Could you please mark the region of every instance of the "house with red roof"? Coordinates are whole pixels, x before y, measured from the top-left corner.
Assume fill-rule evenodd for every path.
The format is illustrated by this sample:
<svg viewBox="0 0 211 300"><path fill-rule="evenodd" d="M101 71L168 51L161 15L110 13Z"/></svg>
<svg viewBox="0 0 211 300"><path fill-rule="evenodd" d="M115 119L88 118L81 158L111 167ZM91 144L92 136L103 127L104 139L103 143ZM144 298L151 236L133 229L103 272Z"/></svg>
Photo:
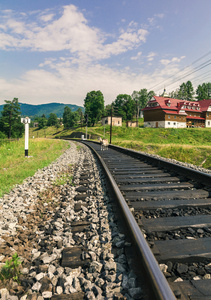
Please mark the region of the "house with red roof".
<svg viewBox="0 0 211 300"><path fill-rule="evenodd" d="M144 109L142 110L144 114L144 127L176 128L197 127L211 127L211 99L198 101L190 101L170 98L168 97L153 96Z"/></svg>

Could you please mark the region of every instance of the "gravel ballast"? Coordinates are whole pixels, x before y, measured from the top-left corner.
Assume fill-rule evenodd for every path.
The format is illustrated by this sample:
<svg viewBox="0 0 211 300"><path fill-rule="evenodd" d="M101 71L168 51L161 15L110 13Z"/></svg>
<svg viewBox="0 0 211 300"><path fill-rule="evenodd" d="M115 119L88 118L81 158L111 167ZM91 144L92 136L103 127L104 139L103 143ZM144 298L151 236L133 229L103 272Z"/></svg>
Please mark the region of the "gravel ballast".
<svg viewBox="0 0 211 300"><path fill-rule="evenodd" d="M0 200L0 267L16 252L21 259L21 274L18 282L8 280L0 284L0 291L1 299L23 300L28 299L58 299L59 295L76 295L89 299L146 299L143 293L143 289L138 285L136 276L130 268L125 249L132 247L124 233L119 227L110 197L106 190L105 178L91 152L86 146L79 146L74 142L70 142L70 148L52 164L39 171L32 177L26 179L23 184L16 186L10 193L3 196ZM72 249L78 246L82 251L80 257L83 266L73 267L66 267L64 261L64 254L66 250ZM78 224L84 226L82 231L74 231Z"/></svg>

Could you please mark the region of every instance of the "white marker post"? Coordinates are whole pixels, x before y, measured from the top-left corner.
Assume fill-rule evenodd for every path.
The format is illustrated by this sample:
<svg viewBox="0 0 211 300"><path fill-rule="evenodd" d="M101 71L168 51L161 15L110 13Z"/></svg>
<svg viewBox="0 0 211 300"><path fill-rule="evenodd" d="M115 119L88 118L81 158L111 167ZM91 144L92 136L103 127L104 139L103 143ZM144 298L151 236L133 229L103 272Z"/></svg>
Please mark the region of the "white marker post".
<svg viewBox="0 0 211 300"><path fill-rule="evenodd" d="M27 116L26 118L21 118L21 123L24 123L25 125L25 156L28 156L28 147L29 131L29 126L30 120Z"/></svg>

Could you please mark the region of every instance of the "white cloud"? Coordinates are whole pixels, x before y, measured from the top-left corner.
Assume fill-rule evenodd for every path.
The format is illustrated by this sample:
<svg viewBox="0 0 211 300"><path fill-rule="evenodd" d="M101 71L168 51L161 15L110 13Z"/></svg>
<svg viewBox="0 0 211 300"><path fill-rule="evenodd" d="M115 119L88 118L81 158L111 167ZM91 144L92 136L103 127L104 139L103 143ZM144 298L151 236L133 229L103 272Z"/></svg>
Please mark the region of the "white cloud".
<svg viewBox="0 0 211 300"><path fill-rule="evenodd" d="M147 56L147 60L150 62L154 60L154 58L157 54L154 52L150 52Z"/></svg>
<svg viewBox="0 0 211 300"><path fill-rule="evenodd" d="M16 50L40 52L46 53L51 52L48 57L35 68L24 73L20 78L7 80L0 78L0 88L1 100L6 99L12 99L17 96L20 102L24 102L37 104L56 101L66 103L74 103L82 106L87 92L94 90L101 90L105 98L106 104L114 100L119 93L131 94L135 90L139 90L143 87L150 88L151 83L158 83L169 74L173 74L178 71L177 64L183 57L177 58L175 57L170 60L161 60L162 67L151 74L142 74L140 70L138 74L134 72L127 66L121 69L121 60L118 60L115 65L118 69L102 64L101 60L133 50L137 50L137 55L131 57L131 60L138 60L142 55L142 49L138 48L146 41L149 31L140 26L134 22L130 22L127 27L126 20L117 34L111 36L95 27L91 27L88 21L82 13L73 5L66 5L59 14L48 10L32 12L27 14L22 13L18 14L11 11L6 12L8 18L0 18L0 49L7 50ZM148 62L152 62L157 53L151 51L147 56Z"/></svg>
<svg viewBox="0 0 211 300"><path fill-rule="evenodd" d="M11 18L10 20L9 18L6 24L6 27L14 33L17 34L23 34L25 29L25 26L23 22L17 21Z"/></svg>
<svg viewBox="0 0 211 300"><path fill-rule="evenodd" d="M138 60L142 54L142 52L138 52L136 56L131 57L131 60Z"/></svg>
<svg viewBox="0 0 211 300"><path fill-rule="evenodd" d="M164 59L160 60L161 64L166 66L172 63L179 63L181 60L185 58L185 56L180 56L182 57L174 57L171 59Z"/></svg>
<svg viewBox="0 0 211 300"><path fill-rule="evenodd" d="M33 23L25 17L21 21L16 20L15 17L11 18L7 22L3 21L0 25L3 32L1 36L0 48L9 50L12 49L29 49L33 51L47 52L48 51L67 51L76 58L84 61L96 60L108 58L112 55L117 55L137 47L142 43L146 42L147 30L139 28L137 23L131 22L125 30L122 30L121 34L112 42L108 43L106 42L107 34L99 30L98 28L90 27L83 14L73 5L68 5L63 7L62 13L56 18L55 14L39 13L36 20ZM43 24L39 22L41 20L47 22ZM19 14L19 19L22 19Z"/></svg>
<svg viewBox="0 0 211 300"><path fill-rule="evenodd" d="M163 13L158 13L160 14L155 14L151 17L147 19L150 26L152 27L156 26L156 27L157 28L158 28L159 30L160 26L157 26L156 25L158 19L160 19L160 20L164 18L165 16L165 14Z"/></svg>
<svg viewBox="0 0 211 300"><path fill-rule="evenodd" d="M52 58L45 61L43 65L48 66L49 70L47 71L43 69L36 69L26 72L20 79L8 80L0 79L0 87L1 99L12 99L15 97L19 98L20 102L32 103L37 104L51 102L55 102L70 103L79 105L83 105L87 92L94 90L101 90L104 96L105 102L107 104L114 100L118 94L122 93L131 94L135 90L139 90L143 87L150 89L154 85L158 84L166 78L179 72L179 68L175 63L170 65L164 66L163 68L155 69L153 73L147 74L131 72L131 68L125 68L121 70L117 70L113 69L108 66L103 66L99 64L81 65L74 65L72 61L65 58L66 57L62 57L56 61ZM168 92L170 91L167 86Z"/></svg>
<svg viewBox="0 0 211 300"><path fill-rule="evenodd" d="M41 16L40 15L40 20L46 22L51 21L55 15L56 14L45 14Z"/></svg>

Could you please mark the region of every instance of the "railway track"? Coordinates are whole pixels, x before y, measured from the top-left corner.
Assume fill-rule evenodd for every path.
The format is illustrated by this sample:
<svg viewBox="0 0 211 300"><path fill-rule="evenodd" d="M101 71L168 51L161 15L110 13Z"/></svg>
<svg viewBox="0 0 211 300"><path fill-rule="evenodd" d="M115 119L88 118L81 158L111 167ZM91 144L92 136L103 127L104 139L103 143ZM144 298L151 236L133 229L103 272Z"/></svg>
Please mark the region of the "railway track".
<svg viewBox="0 0 211 300"><path fill-rule="evenodd" d="M137 152L110 145L108 151L101 151L99 143L85 142L92 149L101 161L114 188L126 221L130 229L130 233L137 244L141 262L144 264L148 279L154 292L155 298L168 300L173 299L200 299L204 300L211 299L211 176L200 172L148 156L143 155Z"/></svg>

